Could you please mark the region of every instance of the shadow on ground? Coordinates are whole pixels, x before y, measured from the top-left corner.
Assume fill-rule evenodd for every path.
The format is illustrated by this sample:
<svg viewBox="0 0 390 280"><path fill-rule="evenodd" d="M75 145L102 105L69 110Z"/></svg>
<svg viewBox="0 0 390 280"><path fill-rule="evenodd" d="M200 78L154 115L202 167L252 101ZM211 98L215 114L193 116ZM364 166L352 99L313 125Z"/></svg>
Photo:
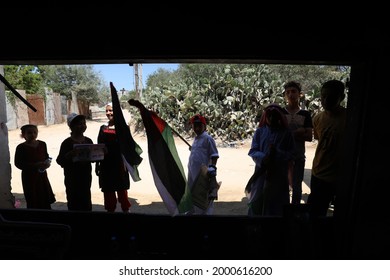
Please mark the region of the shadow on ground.
<svg viewBox="0 0 390 280"><path fill-rule="evenodd" d="M236 201L231 202L219 201L215 201L214 208L214 215L247 215L247 198L244 196L240 202ZM132 205L130 209L131 213L141 214L166 215L170 215L166 208L163 202L153 202L150 204L139 204L136 199L130 197L129 199ZM52 206L52 210L67 210L67 206L66 202L56 201ZM26 203L23 194L18 193L14 193L15 199L20 202L19 208L26 208ZM93 204L93 211L105 211L104 205L98 204ZM120 212L120 207L118 203L117 211Z"/></svg>

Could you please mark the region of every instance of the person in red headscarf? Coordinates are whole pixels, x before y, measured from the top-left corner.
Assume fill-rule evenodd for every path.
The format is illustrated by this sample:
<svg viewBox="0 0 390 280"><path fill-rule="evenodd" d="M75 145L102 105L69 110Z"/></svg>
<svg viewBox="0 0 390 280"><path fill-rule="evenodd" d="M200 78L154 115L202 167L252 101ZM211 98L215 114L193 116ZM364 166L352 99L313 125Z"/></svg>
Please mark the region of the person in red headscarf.
<svg viewBox="0 0 390 280"><path fill-rule="evenodd" d="M202 169L203 168L207 168L207 175L209 179L215 182L215 178L217 173L217 168L216 166L219 155L215 141L206 131L206 119L198 113L189 120L196 135L192 144L188 164L188 185L194 196L195 183ZM194 210L192 214L202 214L209 215L213 213L213 201L216 197L211 197L217 194L212 194L213 190L211 188L208 196L209 202L205 208L202 203L196 203L197 200L193 197Z"/></svg>
<svg viewBox="0 0 390 280"><path fill-rule="evenodd" d="M255 163L255 171L248 183L246 189L248 200L248 215L252 216L257 215L283 215L283 207L290 203L289 194L288 167L293 158L293 154L295 147L294 137L288 127L288 123L285 115L281 107L277 104L270 104L264 110L259 123L259 127L257 128L253 137L251 147L248 153Z"/></svg>

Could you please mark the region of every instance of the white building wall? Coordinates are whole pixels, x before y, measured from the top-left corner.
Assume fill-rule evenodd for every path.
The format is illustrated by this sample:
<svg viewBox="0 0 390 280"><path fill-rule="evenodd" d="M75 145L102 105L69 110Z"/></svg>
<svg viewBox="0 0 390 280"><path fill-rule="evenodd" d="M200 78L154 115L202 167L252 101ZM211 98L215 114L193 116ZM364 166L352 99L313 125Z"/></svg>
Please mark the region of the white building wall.
<svg viewBox="0 0 390 280"><path fill-rule="evenodd" d="M8 136L7 119L6 102L5 91L5 87L4 83L0 82L0 156L0 208L14 208L14 197L11 191L11 171L10 156ZM0 65L0 74L4 76L4 69L2 65Z"/></svg>

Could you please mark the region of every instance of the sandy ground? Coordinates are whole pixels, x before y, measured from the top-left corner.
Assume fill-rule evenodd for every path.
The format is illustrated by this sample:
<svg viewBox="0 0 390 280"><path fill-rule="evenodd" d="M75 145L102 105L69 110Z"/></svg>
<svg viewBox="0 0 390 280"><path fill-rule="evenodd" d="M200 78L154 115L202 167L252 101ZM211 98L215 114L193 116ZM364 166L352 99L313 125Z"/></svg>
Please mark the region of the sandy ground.
<svg viewBox="0 0 390 280"><path fill-rule="evenodd" d="M214 215L246 215L247 211L246 198L244 192L244 188L254 169L254 163L247 154L250 146L250 139L236 147L218 147L220 156L217 165L218 169L217 180L222 182L218 199L215 203ZM132 205L130 212L144 214L169 214L166 209L154 184L148 158L147 141L146 136L133 133L133 137L143 150L143 161L139 167L141 181L135 182L131 181L129 193L129 198ZM55 210L67 210L65 192L63 170L55 161L59 151L60 144L70 133L67 123L39 127L38 138L47 143L49 155L53 158L53 163L47 171L57 201L51 206ZM23 141L20 135L20 129L9 131L9 144L11 157L12 173L11 185L13 194L21 203L21 208L25 208L25 204L21 181L21 171L14 166L14 154L17 145ZM306 143L306 163L302 202L305 202L310 191L308 187L310 180L311 165L315 149L315 143L310 142ZM103 195L98 186L97 176L93 173L92 192L93 211L105 211L103 207ZM95 120L88 120L85 135L96 141L99 128L107 120L105 116ZM184 168L186 170L190 151L184 141L177 137L175 143ZM130 121L130 116L124 111L125 119ZM117 210L121 209L118 204Z"/></svg>

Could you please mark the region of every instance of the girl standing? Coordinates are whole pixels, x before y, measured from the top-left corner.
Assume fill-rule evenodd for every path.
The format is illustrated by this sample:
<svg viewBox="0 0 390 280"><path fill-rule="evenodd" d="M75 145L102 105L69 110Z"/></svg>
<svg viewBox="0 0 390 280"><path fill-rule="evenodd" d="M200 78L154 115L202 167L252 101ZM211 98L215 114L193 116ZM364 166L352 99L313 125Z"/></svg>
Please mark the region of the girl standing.
<svg viewBox="0 0 390 280"><path fill-rule="evenodd" d="M51 209L51 204L56 201L52 188L47 175L46 169L50 167L51 161L47 151L47 146L45 142L37 139L38 133L38 129L36 125L28 124L21 127L21 136L26 140L16 147L14 163L16 167L22 170L21 175L24 195L26 200L27 208L44 209Z"/></svg>
<svg viewBox="0 0 390 280"><path fill-rule="evenodd" d="M265 108L258 127L253 137L251 147L248 153L255 163L255 173L251 178L246 190L248 198L248 213L250 216L259 215L274 215L279 216L283 215L283 209L285 205L289 204L289 192L288 169L293 159L293 154L295 147L294 137L289 129L286 117L281 107L276 104L271 104Z"/></svg>
<svg viewBox="0 0 390 280"><path fill-rule="evenodd" d="M104 195L104 207L109 212L115 212L118 201L121 206L121 210L128 213L131 206L128 196L128 190L130 187L130 180L129 173L123 160L119 142L116 134L113 109L111 103L106 105L106 115L108 119L108 123L101 126L99 132L97 142L100 144L105 144L106 148L106 152L104 158L104 160L96 162L95 169L96 175L99 176L99 185Z"/></svg>

